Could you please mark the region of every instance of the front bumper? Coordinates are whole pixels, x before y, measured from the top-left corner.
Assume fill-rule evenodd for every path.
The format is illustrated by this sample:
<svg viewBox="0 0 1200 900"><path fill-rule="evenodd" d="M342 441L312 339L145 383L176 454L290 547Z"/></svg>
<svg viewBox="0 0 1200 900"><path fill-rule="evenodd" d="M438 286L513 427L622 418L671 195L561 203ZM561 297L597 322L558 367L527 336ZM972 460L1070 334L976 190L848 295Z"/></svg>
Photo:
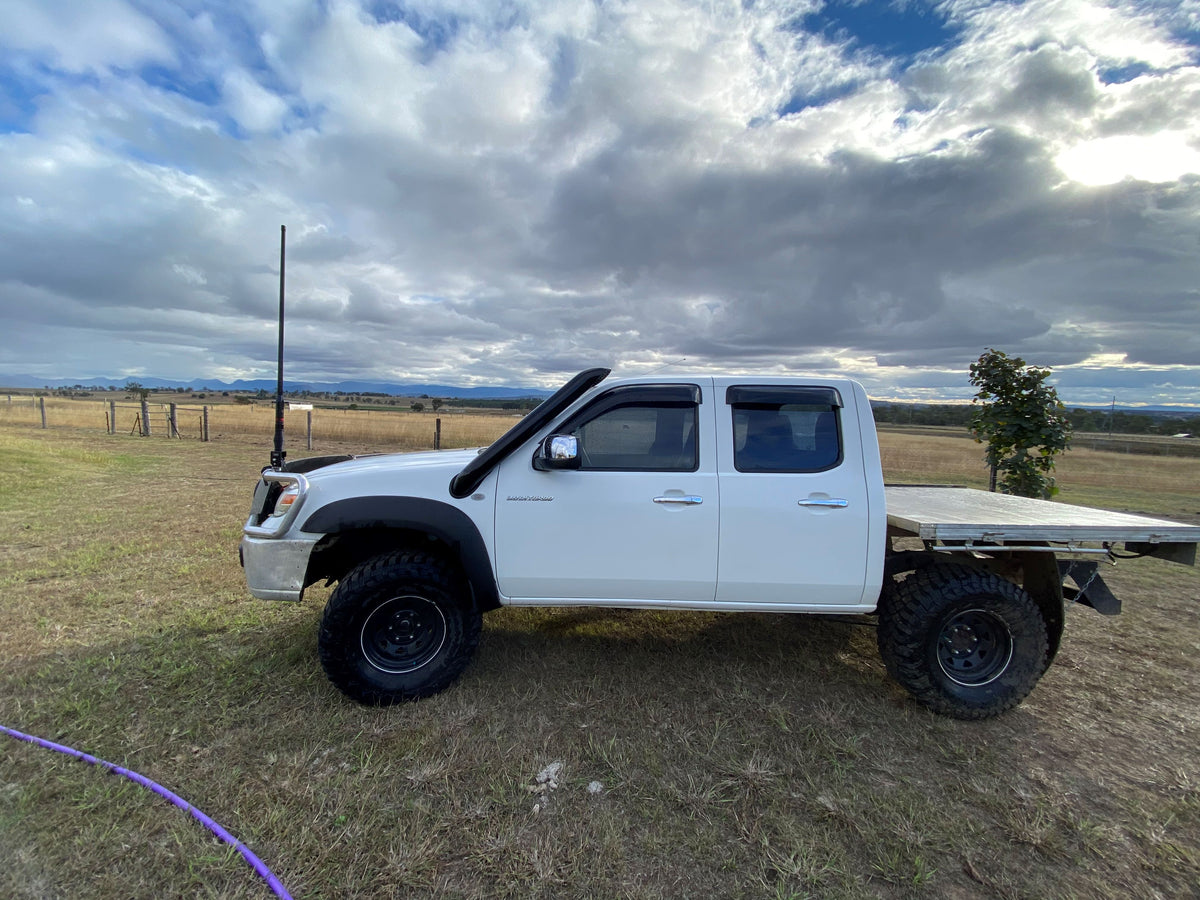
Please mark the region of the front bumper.
<svg viewBox="0 0 1200 900"><path fill-rule="evenodd" d="M298 601L302 599L305 577L311 552L319 537L294 539L266 539L245 535L240 546L240 555L250 593L260 599Z"/></svg>

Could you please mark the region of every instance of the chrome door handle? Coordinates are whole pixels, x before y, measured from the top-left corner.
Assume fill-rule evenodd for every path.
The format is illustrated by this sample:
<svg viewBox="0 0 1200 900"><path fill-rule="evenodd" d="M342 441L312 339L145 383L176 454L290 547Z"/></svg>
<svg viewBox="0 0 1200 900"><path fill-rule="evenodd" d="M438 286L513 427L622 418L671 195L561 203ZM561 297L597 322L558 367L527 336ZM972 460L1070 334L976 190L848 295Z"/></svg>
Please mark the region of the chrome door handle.
<svg viewBox="0 0 1200 900"><path fill-rule="evenodd" d="M661 496L653 498L653 502L658 504L699 505L703 503L703 498L696 495L679 495L677 496Z"/></svg>
<svg viewBox="0 0 1200 900"><path fill-rule="evenodd" d="M846 499L832 498L830 499L807 499L799 500L798 505L805 507L838 508L846 508L849 504Z"/></svg>

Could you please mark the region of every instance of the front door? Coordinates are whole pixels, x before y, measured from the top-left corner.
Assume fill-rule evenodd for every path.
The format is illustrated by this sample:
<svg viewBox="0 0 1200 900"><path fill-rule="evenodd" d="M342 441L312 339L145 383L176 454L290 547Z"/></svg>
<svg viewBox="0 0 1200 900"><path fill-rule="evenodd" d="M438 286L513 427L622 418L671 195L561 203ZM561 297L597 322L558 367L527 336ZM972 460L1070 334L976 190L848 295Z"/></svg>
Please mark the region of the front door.
<svg viewBox="0 0 1200 900"><path fill-rule="evenodd" d="M579 470L536 471L528 451L516 452L499 467L496 509L496 561L500 593L513 602L586 600L593 605L659 605L711 603L715 594L719 513L715 467L715 437L709 404L703 406L699 384L632 385L601 393L553 431L578 438Z"/></svg>

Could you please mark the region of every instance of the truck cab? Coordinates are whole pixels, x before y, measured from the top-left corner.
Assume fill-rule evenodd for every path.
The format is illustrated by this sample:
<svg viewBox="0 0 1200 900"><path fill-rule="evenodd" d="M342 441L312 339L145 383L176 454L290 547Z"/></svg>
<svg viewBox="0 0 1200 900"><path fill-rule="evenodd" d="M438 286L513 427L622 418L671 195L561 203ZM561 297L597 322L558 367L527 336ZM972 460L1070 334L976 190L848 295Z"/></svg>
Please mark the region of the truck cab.
<svg viewBox="0 0 1200 900"><path fill-rule="evenodd" d="M502 603L516 605L576 605L739 610L866 612L874 609L881 582L885 511L874 424L863 389L850 381L709 378L627 380L589 394L496 467L490 490L495 506L494 565Z"/></svg>

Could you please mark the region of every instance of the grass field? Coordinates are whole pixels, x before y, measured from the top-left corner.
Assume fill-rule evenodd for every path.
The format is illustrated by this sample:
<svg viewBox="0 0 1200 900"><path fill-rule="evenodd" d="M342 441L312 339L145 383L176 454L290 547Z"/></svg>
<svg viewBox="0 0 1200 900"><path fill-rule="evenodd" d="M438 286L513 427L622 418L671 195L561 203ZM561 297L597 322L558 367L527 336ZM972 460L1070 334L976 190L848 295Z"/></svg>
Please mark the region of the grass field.
<svg viewBox="0 0 1200 900"><path fill-rule="evenodd" d="M1200 874L1200 572L1155 561L1125 562L1105 575L1126 606L1118 619L1072 609L1059 659L1024 705L997 720L967 724L926 713L886 678L870 629L801 617L576 610L501 610L488 614L477 660L450 691L418 704L378 711L351 705L326 682L316 658L315 629L325 593L315 590L298 606L250 599L236 561L240 528L266 449L231 436L203 445L0 421L0 722L128 766L179 793L249 844L296 897L908 897L1195 897ZM269 892L239 857L166 802L124 780L0 735L0 897L267 897ZM1059 468L1064 500L1175 515L1197 522L1196 461L1078 451ZM978 446L966 439L885 433L881 440L888 480L984 483ZM563 764L554 789L537 784L537 775L554 762Z"/></svg>
<svg viewBox="0 0 1200 900"><path fill-rule="evenodd" d="M383 448L400 451L432 447L437 421L441 421L441 446L446 449L487 445L511 426L518 415L456 409L417 413L410 410L332 408L312 410L314 448L351 445L360 448ZM169 403L177 404L176 425L182 439L200 439L203 406L208 405L210 438L215 442L257 439L262 446L270 443L275 424L273 402L264 402L251 405L195 400L184 401L177 395L169 395L168 399L149 402L152 437L169 436ZM110 409L108 400L81 400L52 397L45 400L48 427L107 432ZM0 426L28 427L41 426L40 408L27 397L14 396L11 404L0 400ZM115 401L116 434L132 435L140 428L140 409L137 403L117 397ZM305 447L308 411L290 410L285 412L285 430L290 447Z"/></svg>

